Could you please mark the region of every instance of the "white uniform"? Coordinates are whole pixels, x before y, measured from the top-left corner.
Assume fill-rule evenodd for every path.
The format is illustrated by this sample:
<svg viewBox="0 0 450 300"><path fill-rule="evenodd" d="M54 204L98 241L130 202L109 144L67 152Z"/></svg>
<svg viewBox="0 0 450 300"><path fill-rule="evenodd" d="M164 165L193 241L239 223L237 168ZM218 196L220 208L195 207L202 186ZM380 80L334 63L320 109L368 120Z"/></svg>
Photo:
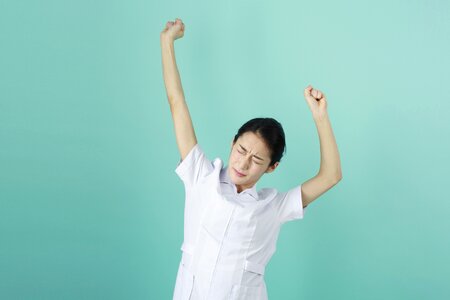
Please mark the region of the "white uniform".
<svg viewBox="0 0 450 300"><path fill-rule="evenodd" d="M182 256L177 275L173 298L175 300L210 300L233 299L258 300L267 299L267 291L263 275L265 267L276 249L276 243L281 225L287 221L303 218L304 212L301 196L301 185L283 193L271 188L256 190L256 185L239 193L227 174L228 166L223 167L223 161L219 158L209 161L197 143L182 162L180 161L175 171L184 183L185 187L184 241L181 248Z"/></svg>

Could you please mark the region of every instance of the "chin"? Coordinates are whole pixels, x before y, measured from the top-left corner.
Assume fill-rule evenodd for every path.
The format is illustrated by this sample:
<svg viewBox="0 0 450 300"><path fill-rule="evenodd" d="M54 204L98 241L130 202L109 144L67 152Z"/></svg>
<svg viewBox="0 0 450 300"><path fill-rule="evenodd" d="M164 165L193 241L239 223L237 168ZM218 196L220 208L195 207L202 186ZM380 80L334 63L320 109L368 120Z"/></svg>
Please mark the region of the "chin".
<svg viewBox="0 0 450 300"><path fill-rule="evenodd" d="M247 181L248 180L244 179L237 177L236 179L236 177L231 180L236 184L243 185L247 184Z"/></svg>
<svg viewBox="0 0 450 300"><path fill-rule="evenodd" d="M240 183L242 182L241 178L240 178L233 174L233 175L230 176L230 178L232 181L232 182L236 184L236 183Z"/></svg>
<svg viewBox="0 0 450 300"><path fill-rule="evenodd" d="M237 176L235 176L234 174L230 176L230 179L234 182L239 181L239 177L238 179Z"/></svg>

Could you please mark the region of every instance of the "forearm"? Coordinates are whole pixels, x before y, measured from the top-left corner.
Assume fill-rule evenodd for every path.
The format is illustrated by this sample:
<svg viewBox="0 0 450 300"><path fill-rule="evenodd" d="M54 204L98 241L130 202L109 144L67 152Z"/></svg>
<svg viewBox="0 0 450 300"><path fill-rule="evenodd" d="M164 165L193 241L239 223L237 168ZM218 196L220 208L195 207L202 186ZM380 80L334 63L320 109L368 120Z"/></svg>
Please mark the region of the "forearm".
<svg viewBox="0 0 450 300"><path fill-rule="evenodd" d="M175 56L174 41L169 40L167 39L161 38L162 62L163 70L163 74L167 96L169 101L175 101L175 99L184 99L184 95L181 83L181 81L176 62Z"/></svg>
<svg viewBox="0 0 450 300"><path fill-rule="evenodd" d="M319 174L324 176L328 178L333 181L339 181L342 177L341 167L339 154L337 146L328 115L328 113L320 117L313 117L318 131L320 142L320 146L321 160L320 165Z"/></svg>

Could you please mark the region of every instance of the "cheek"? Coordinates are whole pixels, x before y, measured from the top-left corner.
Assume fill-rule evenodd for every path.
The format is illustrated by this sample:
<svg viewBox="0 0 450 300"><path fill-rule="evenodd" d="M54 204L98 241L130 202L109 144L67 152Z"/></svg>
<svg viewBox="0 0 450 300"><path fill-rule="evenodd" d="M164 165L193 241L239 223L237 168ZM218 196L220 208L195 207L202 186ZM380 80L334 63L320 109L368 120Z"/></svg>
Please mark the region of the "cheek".
<svg viewBox="0 0 450 300"><path fill-rule="evenodd" d="M232 153L231 159L234 163L235 162L239 161L239 155L240 157L239 153L234 153L233 155Z"/></svg>
<svg viewBox="0 0 450 300"><path fill-rule="evenodd" d="M253 177L258 177L261 172L262 172L261 167L261 166L254 164L253 164L251 168L252 176Z"/></svg>

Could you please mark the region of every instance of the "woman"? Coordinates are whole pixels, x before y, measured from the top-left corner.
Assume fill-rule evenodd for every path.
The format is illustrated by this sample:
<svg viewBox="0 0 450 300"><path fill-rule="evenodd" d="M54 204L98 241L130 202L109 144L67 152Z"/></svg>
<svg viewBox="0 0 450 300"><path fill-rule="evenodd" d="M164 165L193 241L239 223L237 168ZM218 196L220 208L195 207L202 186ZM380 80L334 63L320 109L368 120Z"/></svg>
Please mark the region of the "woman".
<svg viewBox="0 0 450 300"><path fill-rule="evenodd" d="M284 193L271 188L256 189L256 184L263 174L273 172L279 164L285 148L285 138L281 124L271 118L256 118L249 121L242 126L231 142L231 150L228 165L224 167L222 159L208 160L197 141L181 84L174 53L174 41L184 35L185 26L180 19L168 23L160 35L162 54L163 73L167 95L174 123L177 144L181 155L181 159L175 171L184 183L186 193L184 223L184 240L181 248L182 256L177 275L173 299L267 299L267 292L264 280L264 268L275 251L277 238L281 225L288 221L303 218L305 207L340 181L342 177L338 150L327 113L325 96L321 91L309 86L305 88L304 95L313 116L320 137L321 163L318 175Z"/></svg>

